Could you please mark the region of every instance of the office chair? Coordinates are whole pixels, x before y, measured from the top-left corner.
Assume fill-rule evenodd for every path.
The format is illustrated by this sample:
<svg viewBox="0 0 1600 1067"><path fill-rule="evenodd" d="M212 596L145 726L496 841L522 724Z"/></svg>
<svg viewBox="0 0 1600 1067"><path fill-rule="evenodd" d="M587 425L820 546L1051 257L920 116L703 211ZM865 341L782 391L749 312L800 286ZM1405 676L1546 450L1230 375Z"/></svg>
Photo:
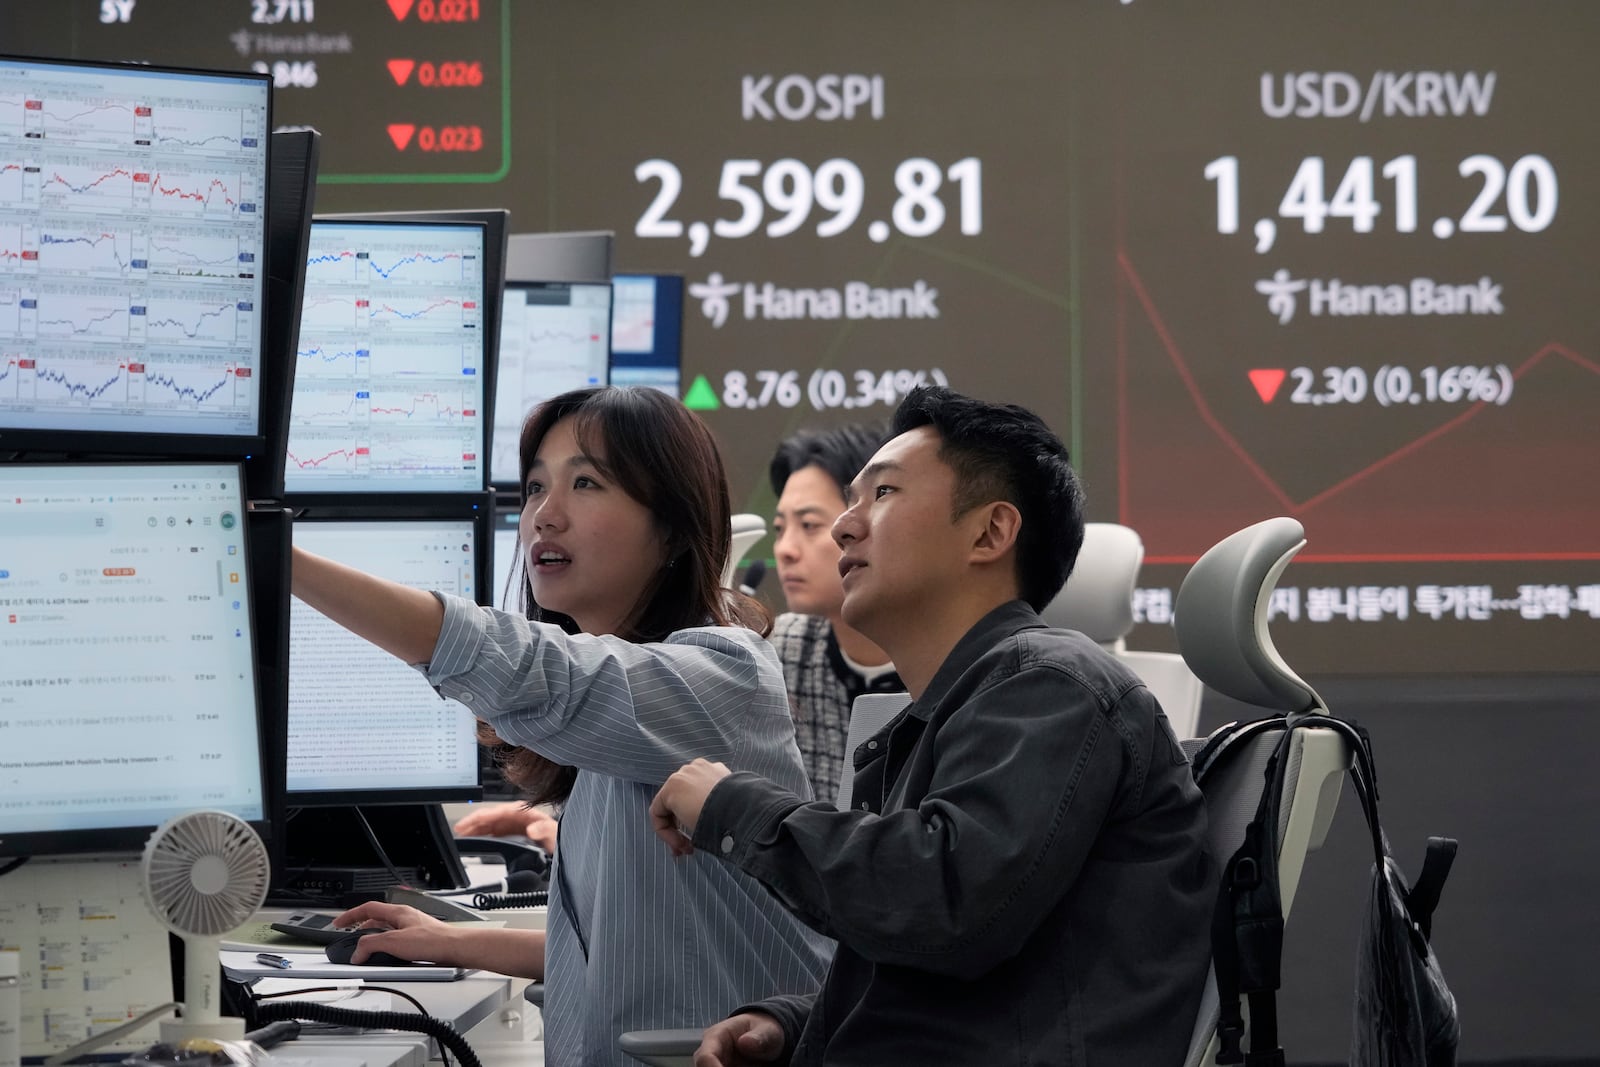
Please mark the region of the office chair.
<svg viewBox="0 0 1600 1067"><path fill-rule="evenodd" d="M835 804L841 810L851 807L854 767L853 757L856 750L886 726L912 701L908 692L893 693L870 693L859 696L853 701L847 731L844 763Z"/></svg>
<svg viewBox="0 0 1600 1067"><path fill-rule="evenodd" d="M767 534L767 528L764 520L761 516L749 513L736 513L731 516L732 539L729 555L721 577L721 586L730 589L734 588L734 576L738 565L749 550Z"/></svg>
<svg viewBox="0 0 1600 1067"><path fill-rule="evenodd" d="M1341 734L1315 727L1315 716L1327 710L1319 695L1288 666L1274 646L1267 629L1267 608L1278 577L1305 542L1302 525L1291 518L1275 518L1246 528L1221 541L1198 560L1181 585L1174 622L1182 655L1196 676L1220 693L1279 714L1305 714L1309 719L1291 730L1278 826L1281 910L1287 920L1308 853L1322 847L1353 755ZM1264 769L1282 734L1266 730L1239 743L1245 747L1203 784L1208 816L1208 846L1219 868L1239 847L1265 787ZM1209 971L1184 1067L1212 1067L1216 1060L1219 1005L1214 970ZM1183 742L1191 756L1205 743L1200 739Z"/></svg>
<svg viewBox="0 0 1600 1067"><path fill-rule="evenodd" d="M1137 532L1125 526L1107 523L1087 523L1084 542L1074 569L1063 589L1041 613L1049 625L1081 631L1130 668L1154 694L1179 738L1190 738L1196 733L1204 686L1179 654L1128 650L1124 638L1134 625L1133 596L1144 549Z"/></svg>

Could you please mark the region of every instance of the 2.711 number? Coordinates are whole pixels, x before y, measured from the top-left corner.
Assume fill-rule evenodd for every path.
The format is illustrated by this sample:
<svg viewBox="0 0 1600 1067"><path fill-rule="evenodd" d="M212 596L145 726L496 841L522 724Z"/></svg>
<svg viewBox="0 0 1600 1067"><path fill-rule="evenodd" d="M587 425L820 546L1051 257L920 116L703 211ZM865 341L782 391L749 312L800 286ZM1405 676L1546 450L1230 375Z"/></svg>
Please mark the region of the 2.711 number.
<svg viewBox="0 0 1600 1067"><path fill-rule="evenodd" d="M286 21L296 23L310 23L314 21L314 0L252 0L251 22L257 24L273 24Z"/></svg>

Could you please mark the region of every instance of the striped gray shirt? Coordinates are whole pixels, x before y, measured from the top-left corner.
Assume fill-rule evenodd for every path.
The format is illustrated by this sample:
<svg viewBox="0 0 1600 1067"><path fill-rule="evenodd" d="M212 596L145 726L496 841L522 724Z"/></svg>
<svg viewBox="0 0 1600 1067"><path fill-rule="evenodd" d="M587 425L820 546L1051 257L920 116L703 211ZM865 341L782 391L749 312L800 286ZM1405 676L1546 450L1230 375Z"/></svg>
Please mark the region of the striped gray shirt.
<svg viewBox="0 0 1600 1067"><path fill-rule="evenodd" d="M816 991L826 970L834 944L800 924L754 878L708 855L675 860L649 827L648 804L664 779L697 755L760 775L803 797L811 796L794 736L781 669L773 648L755 632L735 626L680 630L661 643L635 644L613 636L569 635L557 628L441 594L446 616L432 661L422 668L433 685L492 724L500 736L581 771L561 817L560 841L548 923L545 1061L551 1067L634 1064L616 1048L617 1035L628 1030L705 1026L746 1003L777 993Z"/></svg>

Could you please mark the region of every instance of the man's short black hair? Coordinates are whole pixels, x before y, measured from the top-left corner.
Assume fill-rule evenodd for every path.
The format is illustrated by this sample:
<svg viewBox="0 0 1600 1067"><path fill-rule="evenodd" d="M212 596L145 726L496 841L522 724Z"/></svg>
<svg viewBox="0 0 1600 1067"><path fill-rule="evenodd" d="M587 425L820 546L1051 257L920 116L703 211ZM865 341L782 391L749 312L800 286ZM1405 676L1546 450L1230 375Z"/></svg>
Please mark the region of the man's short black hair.
<svg viewBox="0 0 1600 1067"><path fill-rule="evenodd" d="M880 423L848 424L821 430L803 430L781 442L770 464L769 473L774 493L781 496L788 479L795 473L809 466L817 466L834 481L843 497L854 478L887 439L887 429Z"/></svg>
<svg viewBox="0 0 1600 1067"><path fill-rule="evenodd" d="M1072 570L1084 538L1084 496L1064 443L1037 415L1022 406L983 402L941 387L924 386L910 392L895 411L890 437L930 425L941 438L939 458L954 470L957 479L952 520L978 506L1001 499L1014 505L1022 516L1016 555L1019 593L1036 611L1042 611L1061 589Z"/></svg>

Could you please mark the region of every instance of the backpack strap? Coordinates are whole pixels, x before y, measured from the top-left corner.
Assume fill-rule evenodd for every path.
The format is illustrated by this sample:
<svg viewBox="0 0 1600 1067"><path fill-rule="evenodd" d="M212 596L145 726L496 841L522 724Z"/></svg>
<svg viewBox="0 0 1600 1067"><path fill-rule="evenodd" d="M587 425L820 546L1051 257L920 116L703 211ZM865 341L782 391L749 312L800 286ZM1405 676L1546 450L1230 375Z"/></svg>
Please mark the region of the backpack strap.
<svg viewBox="0 0 1600 1067"><path fill-rule="evenodd" d="M1453 838L1429 837L1423 867L1415 883L1405 897L1405 903L1412 920L1418 925L1425 940L1431 940L1431 922L1433 913L1438 904L1443 885L1456 857L1458 842Z"/></svg>
<svg viewBox="0 0 1600 1067"><path fill-rule="evenodd" d="M1219 998L1219 1064L1245 1064L1249 1067L1278 1067L1283 1061L1277 1042L1275 991L1279 987L1283 924L1277 866L1276 834L1286 762L1285 755L1292 730L1287 717L1275 717L1231 729L1214 751L1196 755L1197 774L1209 774L1225 751L1247 738L1275 730L1282 733L1263 771L1265 783L1255 814L1246 829L1243 843L1226 864L1219 889L1212 930L1214 966ZM1244 1027L1240 1005L1241 993L1249 997L1252 1023L1251 1047L1247 1056L1240 1048Z"/></svg>
<svg viewBox="0 0 1600 1067"><path fill-rule="evenodd" d="M1242 845L1226 863L1213 915L1212 942L1219 1006L1217 1064L1250 1067L1283 1067L1284 1055L1278 1044L1275 992L1279 988L1283 922L1277 872L1279 815L1287 768L1286 749L1296 727L1331 729L1343 737L1354 754L1350 775L1367 824L1378 871L1388 862L1388 850L1378 815L1376 774L1369 735L1359 724L1323 713L1299 713L1221 727L1192 758L1193 774L1200 783L1226 763L1227 751L1268 730L1283 732L1265 768L1266 785ZM1425 942L1431 938L1431 919L1458 849L1455 839L1430 837L1422 873L1404 898L1407 910ZM1250 1052L1242 1052L1243 1021L1240 1005L1241 994L1249 998L1251 1021Z"/></svg>
<svg viewBox="0 0 1600 1067"><path fill-rule="evenodd" d="M1203 745L1191 758L1192 773L1197 782L1203 784L1214 768L1225 763L1226 754L1244 742L1264 732L1282 729L1287 720L1286 716L1273 716L1241 723L1236 721L1224 725L1211 733Z"/></svg>

